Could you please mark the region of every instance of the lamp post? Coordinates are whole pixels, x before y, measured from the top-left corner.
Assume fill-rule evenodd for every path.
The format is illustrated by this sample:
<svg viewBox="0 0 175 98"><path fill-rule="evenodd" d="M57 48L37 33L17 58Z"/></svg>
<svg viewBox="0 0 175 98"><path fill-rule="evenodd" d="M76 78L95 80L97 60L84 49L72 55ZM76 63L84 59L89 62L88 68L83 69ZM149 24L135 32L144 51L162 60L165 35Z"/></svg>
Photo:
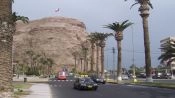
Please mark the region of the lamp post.
<svg viewBox="0 0 175 98"><path fill-rule="evenodd" d="M133 54L133 59L132 57L133 65L133 81L136 82L137 82L136 76L135 73L135 66L134 62L135 64L134 60L135 62L134 53L134 40L133 31L133 27L131 25L132 31L132 42Z"/></svg>
<svg viewBox="0 0 175 98"><path fill-rule="evenodd" d="M115 48L113 46L112 50L113 56L113 68L114 66L113 71L113 78L115 82Z"/></svg>

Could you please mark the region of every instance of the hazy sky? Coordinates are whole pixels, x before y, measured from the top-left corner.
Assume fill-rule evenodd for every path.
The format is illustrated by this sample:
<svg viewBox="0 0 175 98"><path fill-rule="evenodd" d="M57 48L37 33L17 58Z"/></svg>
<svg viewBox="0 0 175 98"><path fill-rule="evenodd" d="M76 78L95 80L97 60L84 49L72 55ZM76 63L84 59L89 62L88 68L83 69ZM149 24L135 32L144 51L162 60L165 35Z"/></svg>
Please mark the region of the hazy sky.
<svg viewBox="0 0 175 98"><path fill-rule="evenodd" d="M30 20L39 19L44 17L59 16L69 17L78 19L85 23L88 32L114 32L108 29L102 27L105 25L116 21L121 22L128 19L135 24L132 27L128 28L124 31L124 39L122 42L122 66L126 67L130 66L133 62L133 55L132 48L133 50L132 39L132 32L134 36L133 38L134 46L135 53L134 51L134 63L138 66L145 66L144 53L144 49L142 21L139 15L138 9L139 5L135 5L131 10L130 7L134 2L136 0L128 0L128 2L124 2L124 0L15 0L15 2L13 5L13 11L16 11L20 15L26 16L30 18ZM170 36L175 36L175 25L173 25L175 22L175 14L173 10L175 10L175 0L149 0L152 2L154 9L150 9L149 25L151 53L152 66L158 66L159 62L157 58L160 56L160 40ZM116 47L116 41L112 38L108 38L106 47L105 52L105 66L109 68L113 68L112 66L113 64L112 47ZM58 7L60 10L57 14L55 11ZM115 66L117 59L115 55Z"/></svg>

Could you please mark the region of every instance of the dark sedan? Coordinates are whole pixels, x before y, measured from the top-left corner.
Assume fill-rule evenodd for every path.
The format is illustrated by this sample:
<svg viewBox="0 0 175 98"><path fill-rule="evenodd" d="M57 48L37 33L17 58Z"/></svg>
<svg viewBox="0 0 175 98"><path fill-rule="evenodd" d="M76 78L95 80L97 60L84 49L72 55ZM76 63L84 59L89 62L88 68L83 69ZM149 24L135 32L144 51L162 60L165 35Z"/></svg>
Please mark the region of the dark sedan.
<svg viewBox="0 0 175 98"><path fill-rule="evenodd" d="M99 83L105 84L106 82L104 78L98 77L91 77L91 78L94 82Z"/></svg>
<svg viewBox="0 0 175 98"><path fill-rule="evenodd" d="M74 88L77 89L82 90L86 90L90 89L93 90L97 90L98 86L98 84L94 82L91 78L87 77L83 78L77 78L74 83Z"/></svg>

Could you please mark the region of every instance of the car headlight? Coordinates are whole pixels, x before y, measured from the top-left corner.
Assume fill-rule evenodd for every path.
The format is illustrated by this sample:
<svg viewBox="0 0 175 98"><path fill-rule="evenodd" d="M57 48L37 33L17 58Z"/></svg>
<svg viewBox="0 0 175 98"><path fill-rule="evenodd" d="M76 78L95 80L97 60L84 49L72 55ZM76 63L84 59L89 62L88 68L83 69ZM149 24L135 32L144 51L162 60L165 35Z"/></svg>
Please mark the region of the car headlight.
<svg viewBox="0 0 175 98"><path fill-rule="evenodd" d="M94 84L94 86L97 86L97 84Z"/></svg>

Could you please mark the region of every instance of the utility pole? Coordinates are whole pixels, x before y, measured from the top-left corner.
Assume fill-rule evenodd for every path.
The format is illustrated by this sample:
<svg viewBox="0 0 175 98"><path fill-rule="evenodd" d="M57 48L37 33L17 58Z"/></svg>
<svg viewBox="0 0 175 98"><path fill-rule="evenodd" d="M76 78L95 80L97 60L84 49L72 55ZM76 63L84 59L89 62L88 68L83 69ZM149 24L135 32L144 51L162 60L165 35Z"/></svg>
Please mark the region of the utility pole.
<svg viewBox="0 0 175 98"><path fill-rule="evenodd" d="M116 48L112 47L113 59L113 78L115 82L115 49Z"/></svg>
<svg viewBox="0 0 175 98"><path fill-rule="evenodd" d="M133 65L133 76L134 82L137 82L135 72L135 64L134 60L135 62L134 54L134 50L135 52L134 47L134 40L133 31L133 27L131 25L132 31L132 42L133 54L133 59L132 57Z"/></svg>
<svg viewBox="0 0 175 98"><path fill-rule="evenodd" d="M107 55L107 62L106 66L107 64L106 69L106 76L105 74L107 81L108 79L108 71L109 70L108 66L109 68L108 61L109 63L108 58L109 60L108 56L108 52Z"/></svg>

